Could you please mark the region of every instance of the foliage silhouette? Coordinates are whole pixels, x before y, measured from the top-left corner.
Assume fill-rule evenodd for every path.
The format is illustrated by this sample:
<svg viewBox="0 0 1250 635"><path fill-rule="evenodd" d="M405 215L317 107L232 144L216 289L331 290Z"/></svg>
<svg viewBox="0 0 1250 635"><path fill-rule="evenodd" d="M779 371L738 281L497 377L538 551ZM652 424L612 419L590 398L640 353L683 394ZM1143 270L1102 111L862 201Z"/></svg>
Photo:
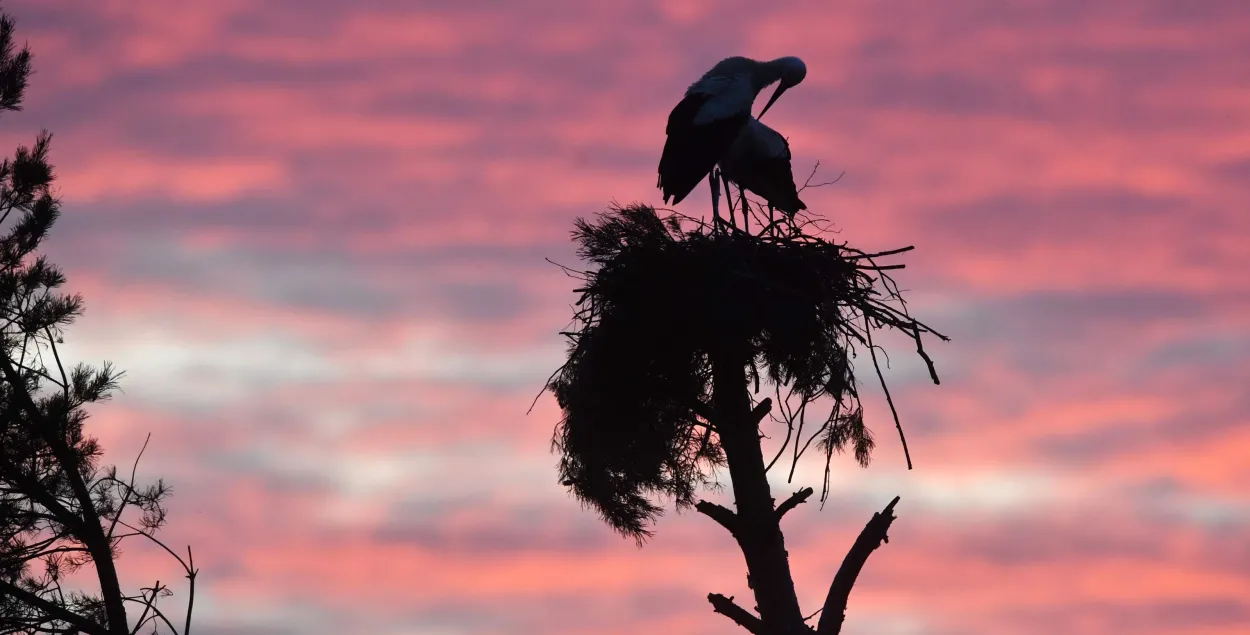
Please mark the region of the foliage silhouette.
<svg viewBox="0 0 1250 635"><path fill-rule="evenodd" d="M869 346L872 328L899 328L920 343L920 334L934 332L889 302L898 296L880 286L884 269L873 264L874 256L797 231L787 234L711 233L701 226L683 231L679 215L662 218L650 206L615 207L592 223L578 218L574 234L580 257L599 267L592 272L574 272L584 280L568 359L548 383L565 415L556 432L555 447L561 452L560 477L580 499L596 508L614 529L641 541L651 534L647 527L663 511L648 496L667 495L680 507L692 506L698 486L709 484L712 470L724 464L724 455L708 421L711 410L711 355L720 351L748 365L748 378L757 388L762 377L809 402L828 396L835 405L817 438L827 455L850 448L859 464L867 466L874 443L859 404L853 360L857 346Z"/></svg>
<svg viewBox="0 0 1250 635"><path fill-rule="evenodd" d="M614 206L593 221L577 219L573 235L580 256L594 267L590 271L564 270L581 281L567 361L547 382L564 414L553 437L561 482L618 532L643 544L662 509L662 499L672 499L678 509L694 507L733 534L745 557L759 617L720 594L707 596L713 607L753 633L812 633L799 608L780 526L781 517L815 492L805 487L775 507L766 474L790 446L791 470L814 440L825 456L825 481L821 501L827 497L832 454L849 450L861 466L867 466L875 441L864 423L853 362L859 350L868 350L902 438L902 429L877 362L874 330L897 330L912 338L935 383L939 379L921 341L924 333L948 339L912 317L889 272L903 265L878 265L875 259L908 251L911 247L873 254L825 240L807 229L814 224L802 217L765 218L760 204L753 210L744 192L738 192L744 229L711 227L675 213L663 217L648 205ZM830 635L839 632L848 594L868 555L885 539L897 498L868 523L831 584L817 632ZM776 457L766 463L761 446L760 422L774 410L771 397L755 401L763 380L773 384L787 435ZM728 467L737 511L695 498L700 487L712 485L719 467ZM807 408L819 399L833 404L804 443ZM763 227L756 235L744 230L752 217Z"/></svg>
<svg viewBox="0 0 1250 635"><path fill-rule="evenodd" d="M107 400L121 375L107 362L97 369L82 364L66 369L58 350L64 328L83 312L82 297L57 291L67 280L58 268L36 253L61 211L51 190L54 174L48 159L50 135L41 133L32 148L19 147L13 159L0 162L0 336L0 633L85 633L91 635L129 635L156 623L178 632L155 603L171 592L159 582L128 595L121 589L115 564L121 541L138 535L156 543L179 561L190 581L189 598L193 601L196 572L189 547L185 561L153 536L166 520L164 502L171 490L161 481L146 487L136 486L133 469L128 479L119 477L116 468L100 466L103 448L84 431L87 405ZM30 71L30 50L14 51L12 17L0 14L0 110L19 110ZM73 590L72 574L86 567L95 570L99 595ZM131 626L126 613L126 603L140 606L140 615ZM190 602L181 634L189 632L191 609Z"/></svg>

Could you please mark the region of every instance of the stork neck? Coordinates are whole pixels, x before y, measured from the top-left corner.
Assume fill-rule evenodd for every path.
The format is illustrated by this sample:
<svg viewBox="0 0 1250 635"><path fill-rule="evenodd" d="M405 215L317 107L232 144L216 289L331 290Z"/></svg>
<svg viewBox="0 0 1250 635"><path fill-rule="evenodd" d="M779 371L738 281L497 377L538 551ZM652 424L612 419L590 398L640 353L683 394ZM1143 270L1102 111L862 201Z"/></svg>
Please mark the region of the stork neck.
<svg viewBox="0 0 1250 635"><path fill-rule="evenodd" d="M780 79L784 72L784 69L781 60L772 60L764 62L757 62L757 66L753 70L751 74L752 86L753 91L757 94L766 87Z"/></svg>

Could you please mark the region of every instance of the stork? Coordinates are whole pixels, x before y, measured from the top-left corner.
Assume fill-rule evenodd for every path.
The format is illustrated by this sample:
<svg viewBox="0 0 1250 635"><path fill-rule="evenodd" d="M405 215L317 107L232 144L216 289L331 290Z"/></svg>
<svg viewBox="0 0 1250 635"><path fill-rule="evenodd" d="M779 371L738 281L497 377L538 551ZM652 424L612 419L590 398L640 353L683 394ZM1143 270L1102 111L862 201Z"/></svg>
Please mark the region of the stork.
<svg viewBox="0 0 1250 635"><path fill-rule="evenodd" d="M689 87L682 101L671 111L666 129L667 139L659 165L657 186L662 190L665 203L679 204L719 162L751 119L751 110L754 100L761 90L777 81L778 86L759 116L763 115L784 92L802 81L806 74L805 64L798 57L784 57L764 62L742 57L729 57L718 63L700 79Z"/></svg>
<svg viewBox="0 0 1250 635"><path fill-rule="evenodd" d="M754 118L750 118L734 142L719 161L720 173L723 178L765 199L769 205L792 217L800 210L805 210L806 206L798 197L798 193L792 174L790 149L787 141L781 134Z"/></svg>

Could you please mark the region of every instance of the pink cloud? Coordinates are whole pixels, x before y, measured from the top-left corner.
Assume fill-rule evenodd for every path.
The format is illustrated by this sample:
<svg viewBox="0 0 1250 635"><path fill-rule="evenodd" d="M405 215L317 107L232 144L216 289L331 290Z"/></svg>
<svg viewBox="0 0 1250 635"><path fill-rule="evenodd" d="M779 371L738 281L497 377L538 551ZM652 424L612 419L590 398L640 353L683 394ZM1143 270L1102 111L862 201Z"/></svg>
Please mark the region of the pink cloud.
<svg viewBox="0 0 1250 635"><path fill-rule="evenodd" d="M839 469L838 497L786 521L802 599L814 607L853 536L886 492L906 493L890 544L874 556L853 596L848 633L1241 633L1249 619L1239 543L1247 523L1245 366L1246 164L1245 16L1238 3L986 3L800 3L783 7L662 2L611 7L563 2L437 10L381 0L361 7L329 3L6 3L37 55L27 111L4 116L9 146L50 127L66 211L48 246L88 303L88 313L66 336L84 359L113 358L131 372L120 395L91 419L112 460L126 465L149 430L154 440L141 474L169 476L176 489L169 539L194 544L205 571L204 628L287 619L292 632L425 631L440 618L461 632L718 633L733 627L706 606L706 592L749 594L733 542L698 514L665 517L655 542L640 551L611 533L556 485L549 435L560 414L548 395L523 414L559 355L576 283L541 258L573 266L570 224L615 200L657 202L655 166L668 110L691 80L724 54L802 55L810 75L767 115L790 138L799 175L821 160L819 180L844 179L803 196L856 246L917 245L899 279L914 292L916 311L957 339L932 348L944 384L932 387L900 343L889 376L919 468L906 473L884 402L871 380L863 388L881 450L869 471ZM135 548L126 561L134 581L170 574L159 555ZM680 211L705 215L708 195L700 187Z"/></svg>
<svg viewBox="0 0 1250 635"><path fill-rule="evenodd" d="M233 200L241 196L254 193L268 193L284 190L288 185L289 173L285 166L272 161L243 158L228 158L200 161L120 154L92 157L87 165L72 162L59 168L59 183L65 194L65 200L73 205L104 201L130 200L154 196L178 202L212 202Z"/></svg>

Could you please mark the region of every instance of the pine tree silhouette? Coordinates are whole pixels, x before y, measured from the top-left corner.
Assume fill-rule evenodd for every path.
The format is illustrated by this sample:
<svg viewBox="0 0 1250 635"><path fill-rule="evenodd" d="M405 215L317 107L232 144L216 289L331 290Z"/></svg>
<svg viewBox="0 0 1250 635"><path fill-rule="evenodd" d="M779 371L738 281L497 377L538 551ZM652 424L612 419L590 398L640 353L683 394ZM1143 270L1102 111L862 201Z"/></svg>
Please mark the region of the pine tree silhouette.
<svg viewBox="0 0 1250 635"><path fill-rule="evenodd" d="M84 633L90 635L131 635L158 622L177 635L178 631L156 604L171 591L159 582L129 595L121 589L116 566L119 542L136 536L152 540L178 560L190 582L189 598L193 601L196 572L189 547L185 561L153 536L167 519L163 503L171 490L161 481L146 487L136 486L134 471L125 479L112 467L101 467L102 447L84 431L87 405L107 400L121 375L107 362L97 369L81 364L67 369L58 350L64 328L83 312L82 298L57 291L67 280L58 268L36 253L60 214L60 205L49 190L55 176L48 160L50 137L45 131L30 148L19 146L13 159L0 162L0 348L0 633ZM0 13L0 111L19 111L30 70L31 54L27 48L15 52L12 17ZM86 566L95 571L99 595L67 590L70 576ZM128 623L127 602L141 610L133 626ZM189 603L182 635L190 629L191 607Z"/></svg>
<svg viewBox="0 0 1250 635"><path fill-rule="evenodd" d="M853 360L864 349L877 367L873 332L884 327L912 337L935 382L939 380L922 343L922 334L945 337L910 316L898 288L888 272L904 265L877 265L877 260L912 248L870 254L820 237L820 223L807 215L775 217L740 191L736 210L730 195L730 218L740 214L743 227L754 221L757 233L733 225L713 227L671 211L664 216L649 206L612 207L592 221L577 219L573 235L580 257L592 264L591 271L565 270L581 281L567 361L547 382L564 414L554 434L560 481L618 532L643 544L666 501L704 513L732 534L744 555L757 613L718 593L707 596L714 608L754 634L839 633L850 589L869 554L886 539L897 497L867 523L835 577L814 630L799 608L780 523L782 516L815 493L807 486L776 506L766 475L788 451L791 471L813 442L826 462L821 502L827 498L832 455L848 451L866 467L875 442L864 421ZM723 466L729 472L735 504L734 510L695 497ZM767 461L761 445L760 423L771 416L787 425L786 438L776 455ZM832 404L827 415L810 422L817 401ZM773 386L774 397L758 398L762 380Z"/></svg>

